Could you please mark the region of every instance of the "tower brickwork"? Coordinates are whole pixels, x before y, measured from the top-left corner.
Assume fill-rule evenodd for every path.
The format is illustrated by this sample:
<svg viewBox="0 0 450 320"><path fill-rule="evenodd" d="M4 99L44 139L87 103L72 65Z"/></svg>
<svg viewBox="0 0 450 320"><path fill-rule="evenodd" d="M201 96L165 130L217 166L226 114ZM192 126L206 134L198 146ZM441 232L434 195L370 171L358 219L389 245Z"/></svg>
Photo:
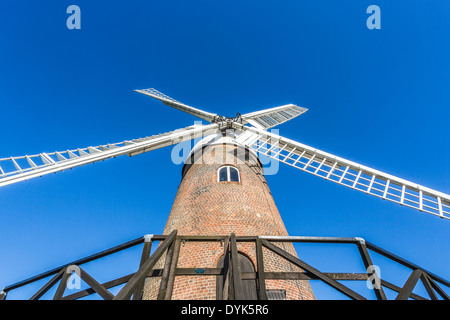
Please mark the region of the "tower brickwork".
<svg viewBox="0 0 450 320"><path fill-rule="evenodd" d="M229 235L234 232L238 236L287 236L288 234L276 206L263 172L263 168L256 154L240 146L220 143L205 146L193 152L184 166L181 181L164 231L165 235L176 229L179 235ZM224 252L223 243L217 242L186 242L181 246L177 268L216 268ZM217 276L176 276L171 299L185 299L200 300L217 298ZM286 298L294 300L315 299L308 281L300 280L266 280L266 289L286 289ZM263 248L265 271L301 271L300 269L272 252ZM256 251L254 242L238 242L238 251L250 260L256 272ZM228 165L238 169L240 177L239 181L219 181L218 169ZM149 278L146 283L143 299L154 299L158 292L160 278ZM281 242L274 244L296 256L295 249L291 243ZM159 260L159 267L162 267L164 259Z"/></svg>

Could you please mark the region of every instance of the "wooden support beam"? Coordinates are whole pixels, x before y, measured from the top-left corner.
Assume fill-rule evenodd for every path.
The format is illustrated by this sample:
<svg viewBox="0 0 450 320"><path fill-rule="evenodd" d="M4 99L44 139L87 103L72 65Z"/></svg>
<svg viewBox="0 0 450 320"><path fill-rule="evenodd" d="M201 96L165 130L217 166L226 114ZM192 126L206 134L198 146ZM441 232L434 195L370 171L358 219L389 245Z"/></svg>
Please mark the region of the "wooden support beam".
<svg viewBox="0 0 450 320"><path fill-rule="evenodd" d="M143 265L150 255L152 244L152 239L145 240L141 257L139 268ZM133 300L142 300L144 284L145 284L145 278L139 282L133 295Z"/></svg>
<svg viewBox="0 0 450 320"><path fill-rule="evenodd" d="M158 247L156 250L147 260L128 282L117 294L114 298L114 300L124 300L129 299L131 295L134 291L141 280L147 276L147 275L162 255L172 243L176 237L178 231L174 230Z"/></svg>
<svg viewBox="0 0 450 320"><path fill-rule="evenodd" d="M134 274L134 273L103 283L102 282L102 286L106 289L112 288L119 285L123 284L127 282L131 279ZM96 291L91 288L87 288L89 289L84 290L62 297L62 300L74 300L82 298L90 295L96 293L94 292Z"/></svg>
<svg viewBox="0 0 450 320"><path fill-rule="evenodd" d="M427 276L429 280L431 285L441 297L445 300L450 300L450 298L440 286L437 285L437 284L432 277L428 276L430 275L428 273Z"/></svg>
<svg viewBox="0 0 450 320"><path fill-rule="evenodd" d="M438 298L431 285L430 280L426 274L427 273L422 273L422 276L421 274L420 278L431 300L438 300Z"/></svg>
<svg viewBox="0 0 450 320"><path fill-rule="evenodd" d="M220 273L217 275L222 275L222 277L219 277L219 281L222 281L221 285L221 288L219 285L217 289L222 288L222 290L217 290L216 297L217 300L228 300L229 298L229 287L230 271L229 260L230 256L230 252L229 248L230 238L228 237L224 239L223 254L223 268L217 268ZM208 274L208 272L212 272L207 269L205 269L204 274Z"/></svg>
<svg viewBox="0 0 450 320"><path fill-rule="evenodd" d="M243 300L244 298L244 294L240 268L238 252L236 242L236 237L234 233L232 233L230 238L231 260L231 264L232 270L231 272L232 276L234 296L234 300Z"/></svg>
<svg viewBox="0 0 450 320"><path fill-rule="evenodd" d="M382 286L383 286L394 291L399 292L403 289L387 281L382 279L381 282ZM429 300L419 295L412 293L408 296L415 300Z"/></svg>
<svg viewBox="0 0 450 320"><path fill-rule="evenodd" d="M54 285L61 279L66 269L67 268L63 268L50 280L40 289L29 299L32 300L37 300L41 297Z"/></svg>
<svg viewBox="0 0 450 320"><path fill-rule="evenodd" d="M174 247L174 242L172 242L169 246L167 252L162 274L160 283L160 287L158 293L157 300L164 300L166 295L167 288L168 278L173 257Z"/></svg>
<svg viewBox="0 0 450 320"><path fill-rule="evenodd" d="M181 240L177 239L179 240L175 240L174 247L173 255L171 260L170 271L168 275L166 291L165 300L171 300L175 279L176 269L177 267L180 250L181 244Z"/></svg>
<svg viewBox="0 0 450 320"><path fill-rule="evenodd" d="M81 268L80 269L80 278L83 280L97 293L105 300L111 300L115 297L111 293L98 282L93 278L86 272Z"/></svg>
<svg viewBox="0 0 450 320"><path fill-rule="evenodd" d="M367 299L357 293L336 281L330 278L321 272L287 252L279 248L266 240L261 239L262 244L267 248L275 253L276 253L292 263L318 277L318 278L338 291L351 298L357 300L365 300Z"/></svg>
<svg viewBox="0 0 450 320"><path fill-rule="evenodd" d="M224 276L226 273L225 268L176 268L175 275L178 276ZM321 280L316 276L307 272L264 272L264 276L265 280L269 279L274 280L274 279L293 280ZM322 273L325 275L334 280L357 280L366 281L368 277L367 273ZM258 272L241 272L241 278L244 280L249 280L258 279ZM159 277L162 275L163 269L153 269L147 277Z"/></svg>
<svg viewBox="0 0 450 320"><path fill-rule="evenodd" d="M271 280L275 279L292 280L321 280L317 276L307 272L265 272L265 280L269 279ZM322 273L331 279L342 281L340 280L347 281L345 280L354 281L358 280L361 281L367 281L368 277L367 273Z"/></svg>
<svg viewBox="0 0 450 320"><path fill-rule="evenodd" d="M100 252L81 259L76 260L43 273L33 277L8 286L4 288L4 291L9 291L26 285L39 280L44 279L48 277L59 273L62 269L71 265L75 265L79 266L86 263L90 262L112 254L129 248L136 245L140 244L144 241L143 237L139 237L139 238Z"/></svg>
<svg viewBox="0 0 450 320"><path fill-rule="evenodd" d="M261 241L262 240L258 239L256 241L256 255L258 283L259 299L262 300L268 300L266 290L265 282L265 278L264 263L262 246Z"/></svg>
<svg viewBox="0 0 450 320"><path fill-rule="evenodd" d="M53 300L61 300L67 285L67 281L71 274L68 271L67 267L65 268L59 284L53 298Z"/></svg>
<svg viewBox="0 0 450 320"><path fill-rule="evenodd" d="M407 300L411 294L414 288L423 272L423 271L419 269L415 269L411 274L404 285L399 292L399 293L396 298L396 300Z"/></svg>
<svg viewBox="0 0 450 320"><path fill-rule="evenodd" d="M367 270L371 269L370 270L369 276L373 279L375 280L375 284L378 284L378 286L372 283L375 294L378 300L387 300L386 296L382 287L381 282L377 274L373 268L373 263L370 256L364 241L358 241L357 246L364 264L366 269Z"/></svg>
<svg viewBox="0 0 450 320"><path fill-rule="evenodd" d="M419 266L403 259L398 256L383 249L373 244L366 241L366 244L367 248L384 256L388 258L393 261L412 269L420 269L427 273L427 276L431 279L440 283L448 287L450 287L450 282L434 274L429 271L419 267Z"/></svg>

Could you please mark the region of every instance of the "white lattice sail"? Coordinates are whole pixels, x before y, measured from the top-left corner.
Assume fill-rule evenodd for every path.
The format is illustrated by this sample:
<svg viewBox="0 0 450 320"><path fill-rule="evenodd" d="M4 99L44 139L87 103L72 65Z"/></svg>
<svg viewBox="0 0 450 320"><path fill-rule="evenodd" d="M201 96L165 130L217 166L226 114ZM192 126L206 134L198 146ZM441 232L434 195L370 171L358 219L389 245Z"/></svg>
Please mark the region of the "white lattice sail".
<svg viewBox="0 0 450 320"><path fill-rule="evenodd" d="M56 152L35 154L16 157L0 158L0 187L20 181L118 156L127 154L131 156L196 138L200 138L212 133L217 134L217 130L223 130L229 128L238 129L240 133L235 139L236 143L244 145L255 151L301 170L335 183L390 201L438 216L444 219L450 219L450 195L420 185L345 159L269 132L267 130L297 117L308 110L292 104L280 106L238 116L234 118L227 118L189 106L169 97L154 89L144 89L136 91L159 100L172 107L210 122L210 125L196 125L149 137L124 141L117 143Z"/></svg>
<svg viewBox="0 0 450 320"><path fill-rule="evenodd" d="M308 109L291 104L286 105L259 111L242 115L241 117L244 123L248 123L258 128L263 129L267 129L272 128L278 125L293 119L298 116L306 112Z"/></svg>
<svg viewBox="0 0 450 320"><path fill-rule="evenodd" d="M218 124L211 124L209 125L196 125L148 137L124 141L116 143L76 149L31 155L4 158L0 158L0 187L21 181L68 169L103 160L123 155L127 155L131 156L168 146L193 139L202 137L205 132L212 132L217 129Z"/></svg>
<svg viewBox="0 0 450 320"><path fill-rule="evenodd" d="M213 122L217 116L217 114L208 112L189 106L169 97L158 91L152 88L145 89L135 90L135 91L151 97L161 101L165 104L169 106L192 115L209 122Z"/></svg>
<svg viewBox="0 0 450 320"><path fill-rule="evenodd" d="M237 138L237 142L243 144L259 153L301 170L335 183L384 199L450 220L450 195L438 191L406 180L336 156L258 128L235 124L236 128L243 129L244 133Z"/></svg>

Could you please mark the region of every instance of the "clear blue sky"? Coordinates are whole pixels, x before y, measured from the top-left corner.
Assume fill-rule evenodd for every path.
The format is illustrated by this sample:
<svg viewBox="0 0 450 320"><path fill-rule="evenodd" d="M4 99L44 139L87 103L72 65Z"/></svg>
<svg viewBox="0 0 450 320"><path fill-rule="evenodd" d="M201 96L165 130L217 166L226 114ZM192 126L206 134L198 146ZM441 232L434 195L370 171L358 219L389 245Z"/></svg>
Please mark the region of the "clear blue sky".
<svg viewBox="0 0 450 320"><path fill-rule="evenodd" d="M450 107L450 2L437 0L377 1L196 1L19 1L6 0L0 12L0 158L98 145L147 136L190 125L197 119L132 90L152 87L187 104L226 116L292 103L308 108L308 113L278 127L281 135L348 159L446 193L450 193ZM162 234L181 176L181 166L170 162L170 147L130 158L126 156L0 188L0 288L60 265L149 233ZM266 177L290 235L361 237L450 280L450 222L328 182L288 166L281 166L277 175ZM304 260L325 272L361 272L356 250L343 249L342 254L303 245L298 251ZM381 7L381 30L368 30L366 8L373 3ZM66 9L71 3L81 7L81 30L68 30ZM135 250L136 260L117 263L109 270L119 276L131 272L138 263L139 250ZM381 268L382 276L393 270L392 281L402 286L408 275L397 269ZM315 283L314 288L318 297L334 299L343 297ZM10 299L24 297L11 291ZM110 280L105 272L97 277ZM128 264L123 273L119 267Z"/></svg>

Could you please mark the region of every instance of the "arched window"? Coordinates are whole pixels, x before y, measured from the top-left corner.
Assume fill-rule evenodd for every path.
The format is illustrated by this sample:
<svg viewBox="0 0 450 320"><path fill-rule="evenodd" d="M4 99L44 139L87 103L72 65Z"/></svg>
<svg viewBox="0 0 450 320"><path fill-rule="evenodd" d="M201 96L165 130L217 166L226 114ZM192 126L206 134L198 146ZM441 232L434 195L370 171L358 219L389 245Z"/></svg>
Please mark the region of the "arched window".
<svg viewBox="0 0 450 320"><path fill-rule="evenodd" d="M218 169L218 180L219 182L224 181L233 181L240 182L240 174L238 169L232 166L224 166Z"/></svg>

